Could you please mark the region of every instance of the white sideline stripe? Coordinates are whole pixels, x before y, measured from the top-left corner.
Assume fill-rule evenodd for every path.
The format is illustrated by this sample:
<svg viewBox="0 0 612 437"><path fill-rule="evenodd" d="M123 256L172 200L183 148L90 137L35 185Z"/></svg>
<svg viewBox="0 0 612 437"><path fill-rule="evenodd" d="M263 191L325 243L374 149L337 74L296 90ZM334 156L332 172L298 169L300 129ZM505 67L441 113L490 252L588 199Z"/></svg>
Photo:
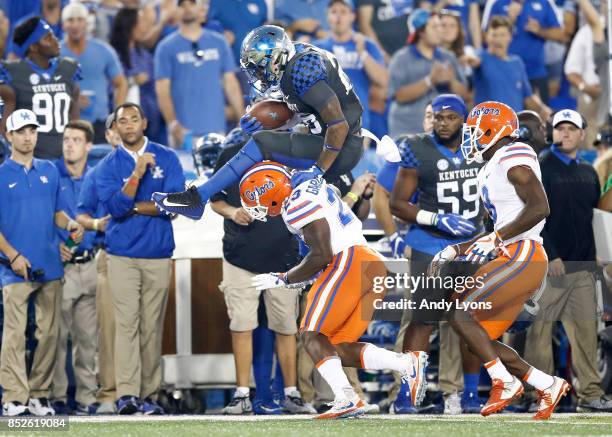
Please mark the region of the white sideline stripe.
<svg viewBox="0 0 612 437"><path fill-rule="evenodd" d="M558 413L553 419L538 422L531 419L532 413L527 414L506 413L484 418L476 414L457 416L431 415L375 415L363 417L357 420L376 421L395 421L399 420L408 421L466 422L471 423L482 423L489 422L510 424L517 423L542 424L538 426L544 427L548 424L606 427L612 426L612 413L585 414L577 413ZM315 415L243 416L211 415L143 416L120 416L70 416L69 421L73 423L123 423L132 422L136 423L153 422L185 422L189 421L210 422L218 421L227 422L255 422L278 421L312 420ZM609 420L604 423L592 423L584 420L589 418L605 418ZM578 419L582 420L563 420L566 419Z"/></svg>
<svg viewBox="0 0 612 437"><path fill-rule="evenodd" d="M340 262L337 270L332 277L326 286L322 293L312 316L307 330L311 331L315 330L320 315L324 307L331 290L336 283L339 277L342 273L344 269L348 257L348 253L350 249L346 249L342 254Z"/></svg>

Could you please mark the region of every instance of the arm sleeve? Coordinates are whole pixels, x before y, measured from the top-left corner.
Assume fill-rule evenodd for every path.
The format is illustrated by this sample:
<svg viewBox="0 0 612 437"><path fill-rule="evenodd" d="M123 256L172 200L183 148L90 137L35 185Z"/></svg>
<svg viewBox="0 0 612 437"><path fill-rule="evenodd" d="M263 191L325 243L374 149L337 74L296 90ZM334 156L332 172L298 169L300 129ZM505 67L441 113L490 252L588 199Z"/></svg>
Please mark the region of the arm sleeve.
<svg viewBox="0 0 612 437"><path fill-rule="evenodd" d="M382 65L384 65L384 57L380 49L372 40L368 39L366 41L366 50L371 57L378 63Z"/></svg>
<svg viewBox="0 0 612 437"><path fill-rule="evenodd" d="M394 183L399 169L399 163L393 162L385 162L385 163L378 173L376 178L376 182L389 192L393 190Z"/></svg>
<svg viewBox="0 0 612 437"><path fill-rule="evenodd" d="M413 168L418 169L420 164L411 147L408 142L405 140L398 145L400 152L401 160L399 163L400 167L409 169Z"/></svg>
<svg viewBox="0 0 612 437"><path fill-rule="evenodd" d="M293 228L298 230L310 223L317 220L325 218L324 209L325 205L322 201L322 196L318 194L314 195L305 191L309 183L303 183L294 190L291 195L291 199L287 206L286 212L284 216L286 223Z"/></svg>
<svg viewBox="0 0 612 437"><path fill-rule="evenodd" d="M168 44L165 43L168 41L162 41L157 48L155 52L154 59L154 75L156 80L163 79L170 79L172 72L172 57L169 48Z"/></svg>
<svg viewBox="0 0 612 437"><path fill-rule="evenodd" d="M123 72L117 54L111 46L107 45L105 46L107 53L107 58L105 72L107 78L112 79L122 74Z"/></svg>
<svg viewBox="0 0 612 437"><path fill-rule="evenodd" d="M214 174L230 160L236 153L239 149L231 147L227 149L223 149L216 163L214 168L213 173ZM224 189L211 196L211 202L223 200L223 201L227 201L227 193L226 189Z"/></svg>
<svg viewBox="0 0 612 437"><path fill-rule="evenodd" d="M127 216L132 210L134 206L135 200L122 192L123 183L120 177L116 175L114 171L110 167L108 162L106 162L98 171L96 179L96 187L101 201L111 216L115 218L119 218Z"/></svg>
<svg viewBox="0 0 612 437"><path fill-rule="evenodd" d="M291 70L292 77L291 77L293 86L300 99L316 84L321 81L326 81L327 75L325 64L321 56L317 53L307 53L296 60Z"/></svg>
<svg viewBox="0 0 612 437"><path fill-rule="evenodd" d="M94 215L97 209L98 203L97 193L95 188L95 179L91 170L85 177L79 195L76 214L88 214L92 216Z"/></svg>
<svg viewBox="0 0 612 437"><path fill-rule="evenodd" d="M231 72L235 72L237 69L235 61L231 50L229 45L227 41L223 38L221 49L221 54L223 61L223 73Z"/></svg>
<svg viewBox="0 0 612 437"><path fill-rule="evenodd" d="M546 11L545 16L544 14L542 26L545 28L558 28L562 26L557 15L551 4L552 3L548 1L544 1L543 4Z"/></svg>
<svg viewBox="0 0 612 437"><path fill-rule="evenodd" d="M329 85L324 81L319 81L309 88L309 90L301 97L302 101L308 105L313 108L320 114L323 110L329 101L336 95Z"/></svg>
<svg viewBox="0 0 612 437"><path fill-rule="evenodd" d="M522 86L524 98L530 97L533 93L531 85L528 78L526 68L522 60L518 57L516 57L518 66L517 68L520 68Z"/></svg>
<svg viewBox="0 0 612 437"><path fill-rule="evenodd" d="M499 164L501 165L503 171L506 175L511 168L518 166L527 166L537 173L539 168L539 164L536 153L529 145L522 143L517 143L512 145L507 146L504 151L499 160Z"/></svg>

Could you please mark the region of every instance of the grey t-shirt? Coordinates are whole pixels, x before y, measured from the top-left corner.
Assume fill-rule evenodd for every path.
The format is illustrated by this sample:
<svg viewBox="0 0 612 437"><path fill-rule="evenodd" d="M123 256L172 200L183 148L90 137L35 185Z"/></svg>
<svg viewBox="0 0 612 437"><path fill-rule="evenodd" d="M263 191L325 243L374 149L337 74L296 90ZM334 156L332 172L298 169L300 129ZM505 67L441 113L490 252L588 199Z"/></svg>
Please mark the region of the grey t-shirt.
<svg viewBox="0 0 612 437"><path fill-rule="evenodd" d="M411 102L402 104L396 102L393 97L401 87L421 80L430 73L434 61L450 63L455 72L456 78L466 85L466 79L454 55L446 50L437 48L432 59L425 58L417 49L415 45L409 45L399 50L392 58L389 67L390 74L389 89L389 95L392 101L389 113L389 135L394 138L402 134L415 134L422 131L422 122L427 104L438 95L450 92L449 84L440 84L419 98Z"/></svg>

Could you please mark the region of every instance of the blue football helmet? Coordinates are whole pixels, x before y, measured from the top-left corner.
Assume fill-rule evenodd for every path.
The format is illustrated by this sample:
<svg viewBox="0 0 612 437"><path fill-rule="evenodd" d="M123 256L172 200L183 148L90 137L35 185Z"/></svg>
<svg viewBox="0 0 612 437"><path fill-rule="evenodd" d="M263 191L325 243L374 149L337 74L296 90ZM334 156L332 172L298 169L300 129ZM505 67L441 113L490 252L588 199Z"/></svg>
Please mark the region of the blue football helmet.
<svg viewBox="0 0 612 437"><path fill-rule="evenodd" d="M242 43L240 55L240 64L250 83L254 87L261 93L265 93L270 88L279 85L281 77L288 62L295 52L294 46L286 33L281 27L270 25L265 25L254 29L245 37Z"/></svg>
<svg viewBox="0 0 612 437"><path fill-rule="evenodd" d="M195 146L192 151L193 162L198 176L202 176L205 172L207 170L213 169L224 145L225 141L225 137L222 135L214 133L209 133L198 139Z"/></svg>

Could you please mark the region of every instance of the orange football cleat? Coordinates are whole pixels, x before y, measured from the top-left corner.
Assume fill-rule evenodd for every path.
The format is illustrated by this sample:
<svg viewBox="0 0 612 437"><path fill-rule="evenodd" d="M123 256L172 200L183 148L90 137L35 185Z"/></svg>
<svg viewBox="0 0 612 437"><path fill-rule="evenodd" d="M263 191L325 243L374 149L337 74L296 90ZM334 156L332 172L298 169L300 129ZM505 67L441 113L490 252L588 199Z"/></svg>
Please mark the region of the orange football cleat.
<svg viewBox="0 0 612 437"><path fill-rule="evenodd" d="M516 399L522 395L524 391L523 385L514 375L512 381L506 383L499 379L493 379L489 398L487 402L483 407L481 411L481 416L487 416L491 414L496 413L502 410L512 403L512 401Z"/></svg>
<svg viewBox="0 0 612 437"><path fill-rule="evenodd" d="M549 419L560 400L567 394L570 389L569 383L563 379L555 376L553 376L554 380L553 384L549 388L542 390L536 390L538 397L538 408L537 412L533 417L534 420L545 420Z"/></svg>

